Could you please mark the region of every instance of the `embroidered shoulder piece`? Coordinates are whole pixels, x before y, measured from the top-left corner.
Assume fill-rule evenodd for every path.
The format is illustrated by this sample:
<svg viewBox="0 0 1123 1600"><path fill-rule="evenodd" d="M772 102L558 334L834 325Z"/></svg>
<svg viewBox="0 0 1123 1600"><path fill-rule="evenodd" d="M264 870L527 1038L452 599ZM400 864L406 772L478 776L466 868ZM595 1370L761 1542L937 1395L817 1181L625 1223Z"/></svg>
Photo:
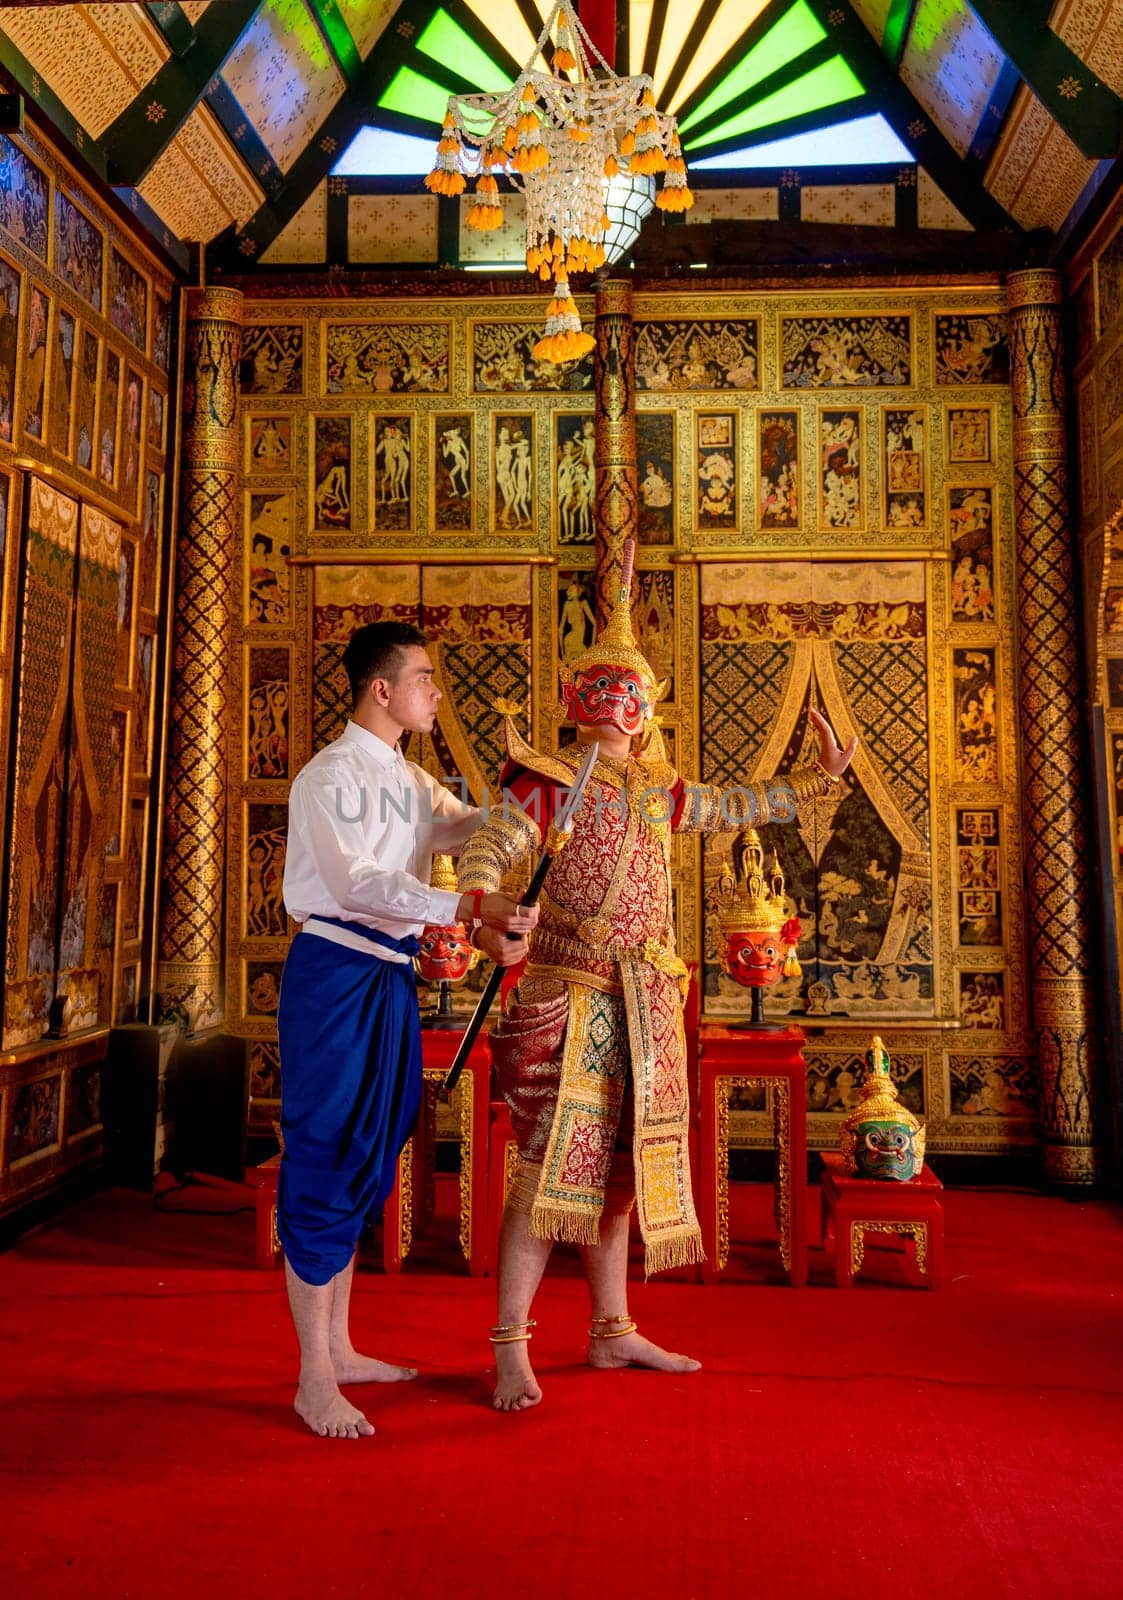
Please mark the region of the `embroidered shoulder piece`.
<svg viewBox="0 0 1123 1600"><path fill-rule="evenodd" d="M580 752L576 752L571 759L564 751L548 755L534 749L520 734L512 718L507 717L503 725L508 756L512 762L525 769L565 786L570 785L580 760Z"/></svg>

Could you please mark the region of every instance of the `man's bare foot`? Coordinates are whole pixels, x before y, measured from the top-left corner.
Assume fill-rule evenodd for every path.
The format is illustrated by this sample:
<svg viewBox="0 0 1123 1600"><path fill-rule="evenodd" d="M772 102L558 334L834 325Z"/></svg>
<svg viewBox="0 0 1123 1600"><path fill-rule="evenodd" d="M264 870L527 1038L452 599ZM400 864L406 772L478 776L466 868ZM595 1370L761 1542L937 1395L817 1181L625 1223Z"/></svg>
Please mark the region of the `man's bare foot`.
<svg viewBox="0 0 1123 1600"><path fill-rule="evenodd" d="M302 1379L294 1400L294 1409L315 1435L327 1438L356 1438L373 1435L375 1430L364 1414L346 1400L334 1382Z"/></svg>
<svg viewBox="0 0 1123 1600"><path fill-rule="evenodd" d="M688 1373L699 1370L702 1364L693 1358L663 1349L642 1336L636 1331L614 1338L589 1338L588 1363L593 1367L604 1370L617 1369L631 1365L635 1365L663 1372Z"/></svg>
<svg viewBox="0 0 1123 1600"><path fill-rule="evenodd" d="M493 1399L494 1410L507 1412L528 1409L538 1404L542 1398L542 1391L536 1380L529 1359L526 1340L493 1346L496 1361L497 1379Z"/></svg>
<svg viewBox="0 0 1123 1600"><path fill-rule="evenodd" d="M359 1353L351 1347L337 1351L332 1350L332 1363L337 1384L380 1383L393 1383L409 1381L417 1377L417 1369L388 1363Z"/></svg>

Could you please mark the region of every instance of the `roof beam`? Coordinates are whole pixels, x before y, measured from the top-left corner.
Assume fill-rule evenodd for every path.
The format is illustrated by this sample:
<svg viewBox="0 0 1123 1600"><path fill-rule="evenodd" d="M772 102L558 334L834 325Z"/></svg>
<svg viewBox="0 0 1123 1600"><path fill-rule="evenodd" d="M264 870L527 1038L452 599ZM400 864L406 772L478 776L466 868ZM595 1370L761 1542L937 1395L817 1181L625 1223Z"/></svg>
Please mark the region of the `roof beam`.
<svg viewBox="0 0 1123 1600"><path fill-rule="evenodd" d="M879 110L901 140L966 219L980 232L1006 228L1018 233L1023 231L984 187L977 172L965 162L887 62L880 47L849 4L844 10L836 0L805 0L811 10L832 37L867 91L867 110Z"/></svg>
<svg viewBox="0 0 1123 1600"><path fill-rule="evenodd" d="M289 169L281 193L268 199L240 231L231 227L208 245L208 265L211 270L233 273L246 273L275 239L328 174L361 127L368 122L380 96L412 52L412 41L430 19L434 8L430 0L406 0L397 13L399 25L395 36L381 35L365 58L357 83L346 90ZM451 92L463 92L462 82L433 63L426 64L435 82L451 76L458 86ZM395 117L380 113L381 125L401 125ZM418 193L425 193L418 178ZM403 35L403 24L411 30ZM434 147L437 134L433 129Z"/></svg>
<svg viewBox="0 0 1123 1600"><path fill-rule="evenodd" d="M308 7L333 60L349 89L354 89L359 83L362 72L362 60L336 0L308 0Z"/></svg>
<svg viewBox="0 0 1123 1600"><path fill-rule="evenodd" d="M168 3L148 3L143 7L164 38L174 55L182 56L195 40L195 29L180 5L174 0L168 0Z"/></svg>
<svg viewBox="0 0 1123 1600"><path fill-rule="evenodd" d="M224 0L223 4L210 6L201 18L193 40L181 56L173 55L104 133L101 140L113 184L135 188L179 133L259 10L259 0Z"/></svg>
<svg viewBox="0 0 1123 1600"><path fill-rule="evenodd" d="M1028 86L1083 154L1094 159L1123 154L1123 103L1043 21L1040 4L1010 6L1002 0L966 0L971 10L1014 64Z"/></svg>
<svg viewBox="0 0 1123 1600"><path fill-rule="evenodd" d="M996 142L1012 99L1022 81L1021 76L1008 57L999 70L982 116L979 120L966 159L981 170L985 167L992 149Z"/></svg>
<svg viewBox="0 0 1123 1600"><path fill-rule="evenodd" d="M895 69L899 69L911 31L919 0L891 0L882 36L881 47L887 59Z"/></svg>

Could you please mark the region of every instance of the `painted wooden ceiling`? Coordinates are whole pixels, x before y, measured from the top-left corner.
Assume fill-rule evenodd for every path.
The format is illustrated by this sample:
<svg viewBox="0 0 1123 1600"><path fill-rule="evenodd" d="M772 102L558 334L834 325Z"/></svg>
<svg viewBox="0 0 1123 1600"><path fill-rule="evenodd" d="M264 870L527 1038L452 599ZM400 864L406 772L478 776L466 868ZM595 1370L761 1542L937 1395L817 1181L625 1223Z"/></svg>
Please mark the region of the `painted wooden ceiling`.
<svg viewBox="0 0 1123 1600"><path fill-rule="evenodd" d="M1123 148L1123 0L811 0L616 0L616 70L652 73L660 106L678 114L699 200L691 221L759 218L1061 234L1106 178ZM534 0L187 0L182 4L0 5L0 67L171 249L203 240L210 259L231 266L330 260L331 214L345 204L343 260L467 263L442 233L436 201L384 154L364 176L333 172L365 127L432 141L448 94L510 83L533 51L542 13ZM613 6L597 0L590 25L603 31ZM802 194L795 212L784 188Z"/></svg>

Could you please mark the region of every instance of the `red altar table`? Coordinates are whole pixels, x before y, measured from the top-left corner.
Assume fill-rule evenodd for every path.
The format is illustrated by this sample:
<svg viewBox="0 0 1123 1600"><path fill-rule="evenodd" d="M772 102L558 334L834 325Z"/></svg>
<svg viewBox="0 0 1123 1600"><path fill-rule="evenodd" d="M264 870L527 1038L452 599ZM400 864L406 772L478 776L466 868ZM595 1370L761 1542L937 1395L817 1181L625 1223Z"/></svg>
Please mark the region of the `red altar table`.
<svg viewBox="0 0 1123 1600"><path fill-rule="evenodd" d="M706 1260L701 1269L702 1281L713 1282L727 1264L730 1244L728 1193L729 1097L735 1087L771 1087L777 1159L775 1202L781 1259L793 1287L806 1285L808 1270L807 1188L806 1065L801 1051L806 1037L797 1027L752 1031L704 1026L701 1031L698 1072L700 1146L698 1168L699 1209Z"/></svg>
<svg viewBox="0 0 1123 1600"><path fill-rule="evenodd" d="M460 1031L423 1031L423 1098L418 1121L398 1160L397 1180L383 1211L383 1270L397 1273L412 1248L415 1229L420 1229L432 1209L431 1187L437 1096L460 1040ZM478 1042L471 1052L455 1094L460 1133L459 1242L471 1275L483 1275L488 1268L488 1145L490 1102L490 1058L485 1039ZM260 1267L280 1265L281 1249L276 1230L276 1193L280 1155L247 1172L245 1182L256 1189L256 1260Z"/></svg>
<svg viewBox="0 0 1123 1600"><path fill-rule="evenodd" d="M460 1144L459 1205L459 1242L471 1276L485 1275L488 1267L488 1161L491 1090L491 1062L486 1037L480 1036L473 1046L454 1094L454 1104L458 1108ZM430 1140L434 1137L436 1097L462 1038L461 1030L422 1030L424 1075L427 1085L433 1086L423 1101Z"/></svg>
<svg viewBox="0 0 1123 1600"><path fill-rule="evenodd" d="M418 1180L424 1169L424 1119L399 1156L395 1186L384 1207L382 1237L383 1269L388 1273L398 1272L411 1247L415 1222L419 1217L422 1196ZM279 1153L265 1162L247 1171L245 1182L256 1191L255 1259L258 1268L270 1268L282 1265L282 1250L277 1231L277 1187L281 1157Z"/></svg>
<svg viewBox="0 0 1123 1600"><path fill-rule="evenodd" d="M852 1287L854 1277L865 1261L866 1233L897 1235L912 1240L917 1268L927 1287L935 1289L942 1283L944 1267L944 1236L940 1181L927 1165L909 1182L869 1180L849 1174L840 1153L823 1154L822 1196L824 1244L834 1241L836 1282L838 1287Z"/></svg>

